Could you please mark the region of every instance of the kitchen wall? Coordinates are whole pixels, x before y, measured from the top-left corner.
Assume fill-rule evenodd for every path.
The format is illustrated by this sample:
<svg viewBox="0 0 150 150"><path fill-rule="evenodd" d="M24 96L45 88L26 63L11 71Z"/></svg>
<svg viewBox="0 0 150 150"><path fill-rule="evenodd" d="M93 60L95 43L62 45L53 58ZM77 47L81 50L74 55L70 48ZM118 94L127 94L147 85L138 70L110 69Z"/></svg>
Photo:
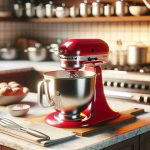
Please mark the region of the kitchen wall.
<svg viewBox="0 0 150 150"><path fill-rule="evenodd" d="M47 44L54 41L59 38L59 39L76 38L99 38L103 39L108 42L112 50L116 48L116 41L118 40L122 40L123 44L124 49L127 45L134 44L138 42L142 42L145 44L149 44L150 46L150 22L134 22L106 23L38 23L18 22L0 22L0 46L2 46L8 43L8 42L13 43L15 42L16 38L21 37L32 37L36 39L40 39L43 42ZM10 4L11 0L1 0L0 3L0 8L2 8L6 10L10 9Z"/></svg>

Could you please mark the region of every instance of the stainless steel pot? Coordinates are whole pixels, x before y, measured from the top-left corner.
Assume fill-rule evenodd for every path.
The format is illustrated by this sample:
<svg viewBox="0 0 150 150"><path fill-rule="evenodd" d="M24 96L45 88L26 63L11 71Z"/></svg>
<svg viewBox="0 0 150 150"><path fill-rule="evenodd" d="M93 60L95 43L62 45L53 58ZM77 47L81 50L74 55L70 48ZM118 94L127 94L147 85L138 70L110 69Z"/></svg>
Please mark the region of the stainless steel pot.
<svg viewBox="0 0 150 150"><path fill-rule="evenodd" d="M16 3L13 5L13 9L15 17L17 17L18 18L23 17L23 13L24 9L22 5L23 4Z"/></svg>
<svg viewBox="0 0 150 150"><path fill-rule="evenodd" d="M36 16L39 18L43 18L45 15L45 7L41 4L40 4L36 6Z"/></svg>
<svg viewBox="0 0 150 150"><path fill-rule="evenodd" d="M87 3L87 0L83 0L85 1L82 3L81 2L79 8L80 6L80 16L85 17L92 15L91 14L91 9L92 11L91 6L91 5Z"/></svg>
<svg viewBox="0 0 150 150"><path fill-rule="evenodd" d="M92 15L96 17L99 16L103 15L104 13L104 4L100 3L100 0L96 0L96 2L93 2L92 5Z"/></svg>
<svg viewBox="0 0 150 150"><path fill-rule="evenodd" d="M70 8L70 17L77 17L79 14L79 8L74 6L73 6L71 7Z"/></svg>
<svg viewBox="0 0 150 150"><path fill-rule="evenodd" d="M26 3L25 4L25 13L26 17L30 18L35 16L35 7L33 3L28 2Z"/></svg>
<svg viewBox="0 0 150 150"><path fill-rule="evenodd" d="M118 16L123 16L127 14L128 14L129 10L128 3L127 3L123 0L116 0L115 5L115 14Z"/></svg>
<svg viewBox="0 0 150 150"><path fill-rule="evenodd" d="M25 50L25 52L27 52L29 60L34 61L42 61L46 60L47 56L47 50L44 46L43 48L40 43L36 43L35 46L36 47L30 47Z"/></svg>
<svg viewBox="0 0 150 150"><path fill-rule="evenodd" d="M1 48L0 51L0 57L5 60L13 60L17 58L18 56L18 52L16 48Z"/></svg>
<svg viewBox="0 0 150 150"><path fill-rule="evenodd" d="M110 4L108 4L104 6L104 15L106 16L110 16L114 15L114 6Z"/></svg>
<svg viewBox="0 0 150 150"><path fill-rule="evenodd" d="M130 45L129 47L128 45L127 54L127 61L128 65L141 65L150 64L150 48L146 46L134 45Z"/></svg>
<svg viewBox="0 0 150 150"><path fill-rule="evenodd" d="M94 72L88 71L78 71L74 72L72 71L70 72L62 70L57 70L59 71L54 71L45 73L44 76L44 80L39 83L38 86L38 96L39 104L43 106L44 107L46 107L43 101L43 92L45 91L46 96L50 106L54 105L55 109L59 110L65 114L67 114L68 119L73 116L79 116L80 112L84 110L91 101L91 100L94 95L96 78L96 74Z"/></svg>
<svg viewBox="0 0 150 150"><path fill-rule="evenodd" d="M57 51L58 53L59 49L59 44L58 43L54 43L52 44L51 44L48 46L47 47L49 54L49 58L54 61L59 61L60 59L59 60L59 55L56 55L55 51L56 52Z"/></svg>
<svg viewBox="0 0 150 150"><path fill-rule="evenodd" d="M54 6L52 1L49 1L49 3L45 5L45 13L46 17L51 17L55 16L55 6Z"/></svg>

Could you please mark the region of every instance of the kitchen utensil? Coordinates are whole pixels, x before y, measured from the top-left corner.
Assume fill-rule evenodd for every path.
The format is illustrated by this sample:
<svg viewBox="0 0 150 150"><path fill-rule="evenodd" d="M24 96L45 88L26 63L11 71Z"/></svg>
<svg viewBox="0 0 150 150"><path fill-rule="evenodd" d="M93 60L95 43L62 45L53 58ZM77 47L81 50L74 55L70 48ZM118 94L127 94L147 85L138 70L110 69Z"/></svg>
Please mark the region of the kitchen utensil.
<svg viewBox="0 0 150 150"><path fill-rule="evenodd" d="M71 6L73 7L70 7L70 17L75 17L79 16L79 8L75 6Z"/></svg>
<svg viewBox="0 0 150 150"><path fill-rule="evenodd" d="M29 47L24 51L27 52L29 60L34 61L42 61L46 60L47 56L47 50L44 46L43 48L40 43L36 43L35 46L36 47Z"/></svg>
<svg viewBox="0 0 150 150"><path fill-rule="evenodd" d="M144 3L148 9L150 9L150 5L148 1L147 0L143 0Z"/></svg>
<svg viewBox="0 0 150 150"><path fill-rule="evenodd" d="M150 64L150 51L149 47L142 45L138 45L138 44L136 45L129 45L127 49L127 61L128 65L141 65Z"/></svg>
<svg viewBox="0 0 150 150"><path fill-rule="evenodd" d="M12 104L15 104L19 102L24 98L25 98L28 93L28 92L25 93L20 95L6 96L0 96L0 106L4 106Z"/></svg>
<svg viewBox="0 0 150 150"><path fill-rule="evenodd" d="M43 133L36 130L31 129L27 128L25 128L22 126L21 126L13 121L9 119L5 118L0 118L0 125L7 128L18 131L26 133L36 137L40 138L44 140L49 140L50 138L50 137Z"/></svg>
<svg viewBox="0 0 150 150"><path fill-rule="evenodd" d="M40 4L36 6L36 17L41 18L43 18L45 15L45 7L41 4Z"/></svg>
<svg viewBox="0 0 150 150"><path fill-rule="evenodd" d="M92 5L92 15L96 17L99 16L103 15L104 13L104 6L101 2L100 4L100 0L96 0L96 2L93 2Z"/></svg>
<svg viewBox="0 0 150 150"><path fill-rule="evenodd" d="M148 8L145 6L129 6L129 11L132 15L137 16L145 15L148 11Z"/></svg>
<svg viewBox="0 0 150 150"><path fill-rule="evenodd" d="M82 3L81 2L79 7L80 9L80 16L85 17L92 15L91 14L91 6L92 5L88 4L87 0L83 0L85 1Z"/></svg>
<svg viewBox="0 0 150 150"><path fill-rule="evenodd" d="M104 7L104 15L106 16L110 16L114 15L114 6L111 4L106 4Z"/></svg>
<svg viewBox="0 0 150 150"><path fill-rule="evenodd" d="M128 14L128 4L123 0L116 0L115 5L115 14L118 16L123 16L127 14Z"/></svg>
<svg viewBox="0 0 150 150"><path fill-rule="evenodd" d="M5 60L13 60L17 58L18 56L18 50L16 48L12 47L4 47L6 48L1 48L0 51L0 57Z"/></svg>
<svg viewBox="0 0 150 150"><path fill-rule="evenodd" d="M43 101L43 92L45 91L46 96L50 106L54 104L56 112L51 113L46 117L45 122L53 126L67 128L72 128L88 126L97 124L102 122L108 120L118 117L119 113L113 111L109 106L106 101L105 96L103 91L102 74L100 64L107 61L109 49L107 44L103 41L98 39L71 39L73 40L68 40L61 44L58 51L54 52L60 56L61 67L66 70L47 72L44 76L44 80L38 84L38 100L40 105L47 107ZM78 71L84 64L88 65L84 67L84 71Z"/></svg>
<svg viewBox="0 0 150 150"><path fill-rule="evenodd" d="M23 13L24 9L22 4L20 3L14 3L13 7L13 11L16 18L17 17L18 18L23 17L24 14Z"/></svg>
<svg viewBox="0 0 150 150"><path fill-rule="evenodd" d="M46 17L51 17L55 16L55 6L54 6L52 1L49 1L49 3L45 5L45 13Z"/></svg>
<svg viewBox="0 0 150 150"><path fill-rule="evenodd" d="M8 110L11 115L15 117L19 117L24 116L26 115L30 108L30 105L24 104L16 104L8 106Z"/></svg>
<svg viewBox="0 0 150 150"><path fill-rule="evenodd" d="M59 56L54 53L54 52L59 50L59 44L57 43L51 43L53 44L49 44L51 45L46 48L48 48L49 56L50 54L50 59L54 61L59 61Z"/></svg>
<svg viewBox="0 0 150 150"><path fill-rule="evenodd" d="M26 3L25 4L25 13L26 17L31 18L35 16L35 5L33 3L29 2L28 2Z"/></svg>
<svg viewBox="0 0 150 150"><path fill-rule="evenodd" d="M69 8L66 7L64 3L62 3L62 6L56 7L56 17L61 18L68 17L69 15Z"/></svg>

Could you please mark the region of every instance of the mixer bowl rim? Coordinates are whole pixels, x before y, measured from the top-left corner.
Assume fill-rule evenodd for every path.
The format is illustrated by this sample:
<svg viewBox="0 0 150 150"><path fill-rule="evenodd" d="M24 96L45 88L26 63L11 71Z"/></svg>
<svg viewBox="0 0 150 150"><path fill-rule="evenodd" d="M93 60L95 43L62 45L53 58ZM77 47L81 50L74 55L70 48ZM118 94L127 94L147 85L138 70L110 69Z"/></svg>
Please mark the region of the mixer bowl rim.
<svg viewBox="0 0 150 150"><path fill-rule="evenodd" d="M64 70L56 70L58 71L53 71L45 72L43 75L45 80L46 79L57 79L70 80L84 79L96 77L96 73L92 71L75 71L78 72L85 72L83 73L87 72L85 73L91 73L91 75L81 77L67 78L69 77L64 78L66 77L58 77L54 76L50 75L52 76L46 74L52 72L57 72L61 71L64 72L62 71L68 72Z"/></svg>

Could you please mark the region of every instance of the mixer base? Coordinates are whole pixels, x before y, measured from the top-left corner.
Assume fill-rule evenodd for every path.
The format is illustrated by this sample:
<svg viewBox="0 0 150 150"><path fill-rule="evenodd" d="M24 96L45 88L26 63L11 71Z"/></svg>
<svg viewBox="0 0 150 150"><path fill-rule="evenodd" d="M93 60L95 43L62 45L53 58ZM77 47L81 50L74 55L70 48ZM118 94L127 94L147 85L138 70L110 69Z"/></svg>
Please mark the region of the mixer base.
<svg viewBox="0 0 150 150"><path fill-rule="evenodd" d="M108 117L104 119L100 118L95 119L93 118L88 118L90 117L85 114L81 113L81 114L83 118L83 119L78 121L74 120L59 120L57 117L57 120L55 116L58 115L58 112L54 112L50 114L45 118L45 122L50 125L53 126L60 128L75 128L86 127L98 124L102 122L114 119L120 116L119 115L118 113L114 113L114 115L108 116Z"/></svg>

